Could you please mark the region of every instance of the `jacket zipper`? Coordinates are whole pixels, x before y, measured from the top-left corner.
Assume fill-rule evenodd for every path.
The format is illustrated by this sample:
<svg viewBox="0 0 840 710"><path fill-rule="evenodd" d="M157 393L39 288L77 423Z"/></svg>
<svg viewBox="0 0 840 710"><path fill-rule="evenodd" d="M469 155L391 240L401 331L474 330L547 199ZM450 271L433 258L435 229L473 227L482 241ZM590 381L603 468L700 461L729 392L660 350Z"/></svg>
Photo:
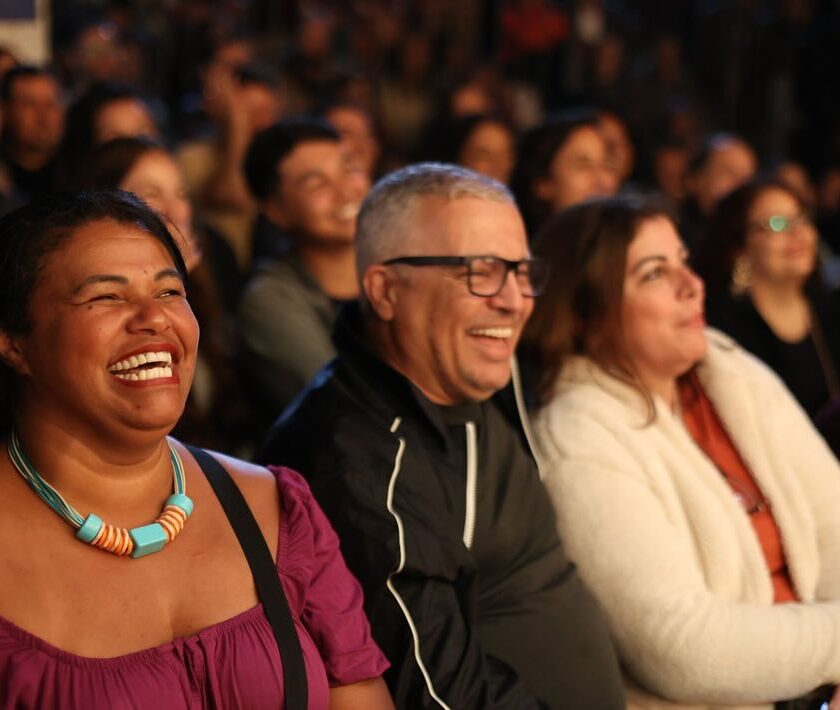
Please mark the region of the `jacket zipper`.
<svg viewBox="0 0 840 710"><path fill-rule="evenodd" d="M470 421L465 423L466 443L466 498L463 541L467 549L471 549L473 541L476 515L477 464L477 446L476 427L474 422Z"/></svg>

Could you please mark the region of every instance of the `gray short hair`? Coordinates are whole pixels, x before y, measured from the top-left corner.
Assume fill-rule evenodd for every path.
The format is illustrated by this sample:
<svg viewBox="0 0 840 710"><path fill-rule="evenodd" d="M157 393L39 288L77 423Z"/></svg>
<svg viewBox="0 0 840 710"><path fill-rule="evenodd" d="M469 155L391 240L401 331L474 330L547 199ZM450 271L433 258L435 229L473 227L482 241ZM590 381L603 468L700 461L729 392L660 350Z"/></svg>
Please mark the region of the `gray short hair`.
<svg viewBox="0 0 840 710"><path fill-rule="evenodd" d="M361 206L356 229L357 269L360 281L369 266L400 255L405 231L403 221L421 198L436 197L449 201L466 197L471 197L496 202L514 203L514 196L502 183L465 168L450 164L427 162L407 166L385 176L374 185Z"/></svg>

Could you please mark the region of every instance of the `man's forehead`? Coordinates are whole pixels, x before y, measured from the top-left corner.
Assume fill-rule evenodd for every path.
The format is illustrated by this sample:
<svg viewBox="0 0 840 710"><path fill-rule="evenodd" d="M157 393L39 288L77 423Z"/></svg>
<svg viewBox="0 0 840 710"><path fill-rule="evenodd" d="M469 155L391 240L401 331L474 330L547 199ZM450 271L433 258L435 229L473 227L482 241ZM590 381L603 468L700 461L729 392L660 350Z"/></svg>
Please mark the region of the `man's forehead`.
<svg viewBox="0 0 840 710"><path fill-rule="evenodd" d="M40 93L58 93L58 83L52 76L44 74L33 74L35 75L22 76L15 79L10 88L10 97L13 98L17 95L27 94L35 92Z"/></svg>
<svg viewBox="0 0 840 710"><path fill-rule="evenodd" d="M452 199L436 196L422 196L409 219L411 227L406 233L417 253L462 255L471 254L494 254L508 256L512 249L518 251L527 249L527 242L521 216L513 202L473 196L460 196ZM519 254L514 254L509 258L519 258Z"/></svg>

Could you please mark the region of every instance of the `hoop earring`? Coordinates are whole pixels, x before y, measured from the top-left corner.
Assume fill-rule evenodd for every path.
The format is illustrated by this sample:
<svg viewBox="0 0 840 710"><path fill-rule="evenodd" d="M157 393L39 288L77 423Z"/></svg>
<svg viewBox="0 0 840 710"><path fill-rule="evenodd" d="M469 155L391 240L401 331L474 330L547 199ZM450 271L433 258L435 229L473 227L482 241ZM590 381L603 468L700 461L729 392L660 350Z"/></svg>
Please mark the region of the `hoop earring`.
<svg viewBox="0 0 840 710"><path fill-rule="evenodd" d="M730 286L730 292L736 296L742 295L749 290L753 279L753 268L750 258L743 254L735 259L732 270Z"/></svg>

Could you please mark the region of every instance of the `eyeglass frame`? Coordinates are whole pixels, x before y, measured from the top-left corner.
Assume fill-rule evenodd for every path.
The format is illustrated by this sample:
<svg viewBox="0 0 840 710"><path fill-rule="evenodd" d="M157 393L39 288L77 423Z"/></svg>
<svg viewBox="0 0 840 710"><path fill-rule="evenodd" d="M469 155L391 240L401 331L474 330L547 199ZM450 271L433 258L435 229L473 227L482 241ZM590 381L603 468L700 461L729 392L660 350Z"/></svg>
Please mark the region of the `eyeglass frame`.
<svg viewBox="0 0 840 710"><path fill-rule="evenodd" d="M801 225L813 225L813 216L807 211L803 211L791 217L779 214L770 215L766 220L760 221L751 221L748 226L753 229L766 233L775 234L781 234L788 233L793 229Z"/></svg>
<svg viewBox="0 0 840 710"><path fill-rule="evenodd" d="M535 298L541 295L550 277L550 265L547 260L537 257L529 257L518 260L510 260L492 255L438 256L410 256L396 257L383 261L382 265L405 265L422 267L427 266L467 266L467 288L472 295L484 298L490 298L498 295L504 287L507 276L512 270L516 275L521 264L529 265L536 264L542 265L545 269L544 282L537 288L532 288L530 293L522 292L523 297ZM492 293L477 293L473 288L472 278L473 274L472 267L473 260L492 260L497 263L502 263L505 267L504 275L499 284L497 290Z"/></svg>

